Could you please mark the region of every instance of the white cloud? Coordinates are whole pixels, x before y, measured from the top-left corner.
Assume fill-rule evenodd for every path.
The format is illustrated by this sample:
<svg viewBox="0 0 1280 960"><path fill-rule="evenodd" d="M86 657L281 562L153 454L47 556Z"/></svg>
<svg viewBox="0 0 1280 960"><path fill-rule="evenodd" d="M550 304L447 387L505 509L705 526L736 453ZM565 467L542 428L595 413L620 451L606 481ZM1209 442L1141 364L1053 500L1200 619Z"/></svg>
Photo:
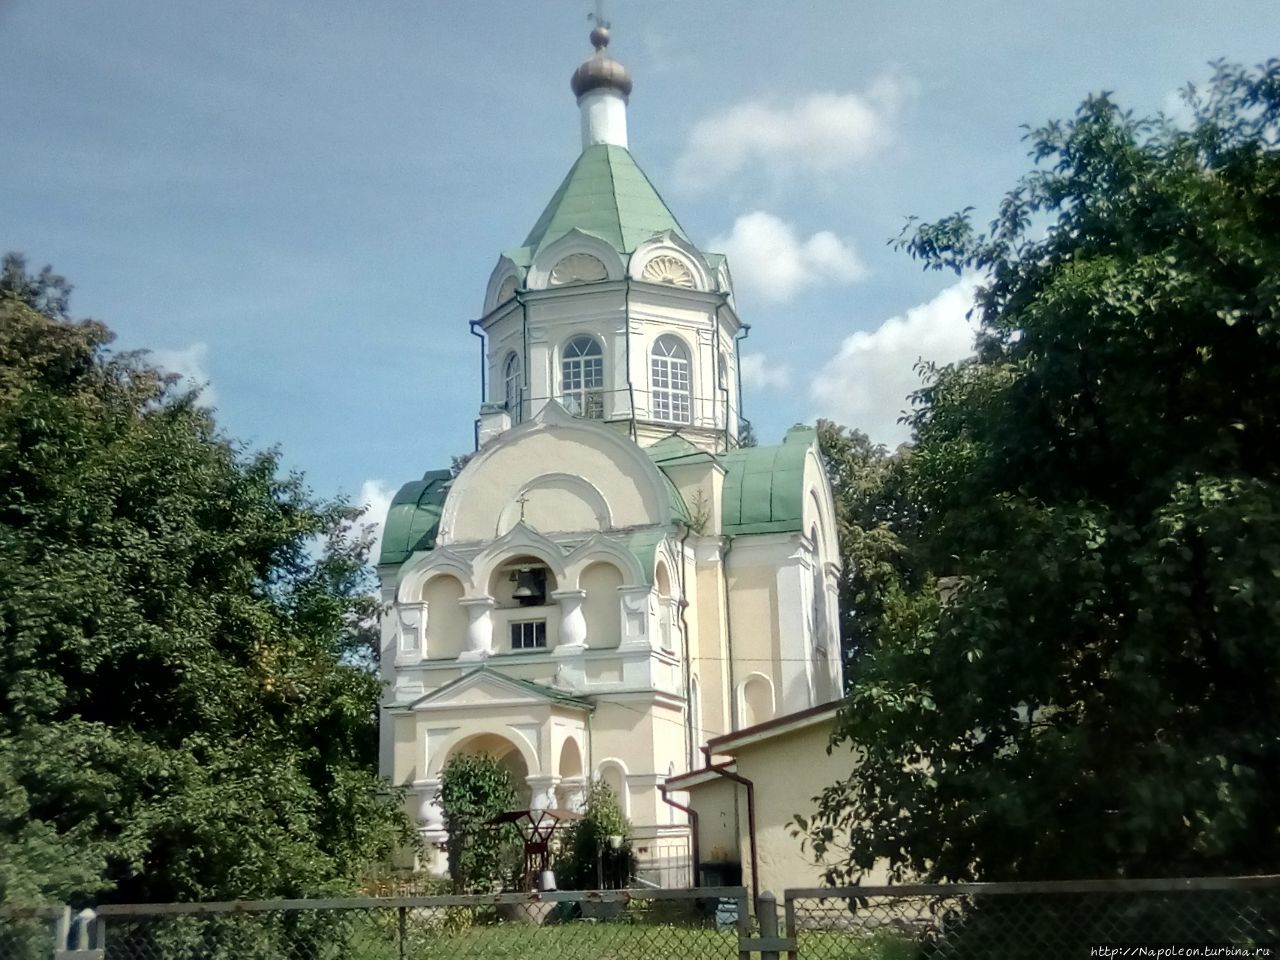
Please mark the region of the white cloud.
<svg viewBox="0 0 1280 960"><path fill-rule="evenodd" d="M859 331L845 338L837 355L820 368L809 390L817 415L862 430L874 440L892 447L909 439L909 429L896 421L908 407L907 396L921 385L914 367L919 359L943 363L958 361L972 352L976 325L967 318L979 280L974 277L964 277L929 301L909 308L905 313L891 317L872 332Z"/></svg>
<svg viewBox="0 0 1280 960"><path fill-rule="evenodd" d="M198 393L198 404L211 408L217 404L217 394L210 381L210 377L207 369L208 345L203 342L197 342L181 349L154 349L149 352L149 358L152 363L165 370L179 375L183 389L195 389Z"/></svg>
<svg viewBox="0 0 1280 960"><path fill-rule="evenodd" d="M760 210L738 217L728 235L713 238L711 248L727 254L738 289L754 291L768 301L785 301L802 289L823 283L852 283L865 277L867 268L851 245L830 231L821 231L804 240L800 239L794 227L778 217Z"/></svg>
<svg viewBox="0 0 1280 960"><path fill-rule="evenodd" d="M913 92L914 84L886 76L875 81L864 93L824 92L811 94L784 106L757 100L738 103L719 113L700 120L694 126L675 168L678 181L689 189L706 188L760 163L775 174L828 174L881 151L894 139L894 122L904 100Z"/></svg>
<svg viewBox="0 0 1280 960"><path fill-rule="evenodd" d="M383 529L395 490L379 479L364 480L355 502L357 506L366 507L365 512L358 522L360 526L370 528L373 535L373 542L370 557L375 565L380 552L383 534Z"/></svg>
<svg viewBox="0 0 1280 960"><path fill-rule="evenodd" d="M790 370L785 364L771 365L764 353L743 354L740 363L740 379L745 386L755 389L784 389L790 384Z"/></svg>

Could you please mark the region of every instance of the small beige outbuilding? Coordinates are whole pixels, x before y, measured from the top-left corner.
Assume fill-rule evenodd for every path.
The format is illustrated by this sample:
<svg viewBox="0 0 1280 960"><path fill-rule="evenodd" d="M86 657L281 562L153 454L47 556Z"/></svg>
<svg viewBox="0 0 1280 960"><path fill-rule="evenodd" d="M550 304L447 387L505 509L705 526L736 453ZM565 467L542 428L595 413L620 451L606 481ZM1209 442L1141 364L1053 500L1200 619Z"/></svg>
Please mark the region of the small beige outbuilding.
<svg viewBox="0 0 1280 960"><path fill-rule="evenodd" d="M821 886L825 862L816 861L810 848L803 848L790 823L798 812L807 816L815 810L814 798L826 787L848 776L857 764L856 754L846 746L827 751L839 704L830 703L791 713L709 740L706 748L711 764L666 781L667 792L687 794L689 807L696 813L698 857L703 884L742 883L757 892L768 890L780 896L786 888ZM751 852L752 812L754 816L755 852Z"/></svg>

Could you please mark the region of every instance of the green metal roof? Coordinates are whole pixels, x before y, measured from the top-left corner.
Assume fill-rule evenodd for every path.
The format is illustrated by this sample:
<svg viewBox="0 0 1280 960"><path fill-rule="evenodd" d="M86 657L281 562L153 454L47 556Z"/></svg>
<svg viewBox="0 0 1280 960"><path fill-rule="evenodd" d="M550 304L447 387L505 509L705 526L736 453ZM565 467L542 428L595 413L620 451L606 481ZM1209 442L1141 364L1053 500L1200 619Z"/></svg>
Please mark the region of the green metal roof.
<svg viewBox="0 0 1280 960"><path fill-rule="evenodd" d="M722 518L723 534L734 535L801 531L803 527L804 483L804 463L807 452L816 440L816 430L805 425L790 429L781 445L766 447L741 447L719 455L720 462L727 470L723 487Z"/></svg>
<svg viewBox="0 0 1280 960"><path fill-rule="evenodd" d="M655 572L657 548L667 536L666 531L662 530L647 529L632 532L627 535L625 541L625 547L637 560L643 572L646 583L652 584Z"/></svg>
<svg viewBox="0 0 1280 960"><path fill-rule="evenodd" d="M651 182L639 167L627 149L614 145L598 144L586 148L572 167L531 230L522 248L505 253L517 264L527 265L542 247L576 228L601 238L621 254L631 253L643 242L665 231L672 231L687 240L687 236Z"/></svg>
<svg viewBox="0 0 1280 960"><path fill-rule="evenodd" d="M379 564L401 564L415 552L429 550L433 548L443 506L452 482L452 473L448 470L428 471L421 480L408 483L401 487L393 499L385 521Z"/></svg>
<svg viewBox="0 0 1280 960"><path fill-rule="evenodd" d="M646 453L656 464L661 464L689 456L694 456L704 452L689 440L677 434L671 434L645 448Z"/></svg>

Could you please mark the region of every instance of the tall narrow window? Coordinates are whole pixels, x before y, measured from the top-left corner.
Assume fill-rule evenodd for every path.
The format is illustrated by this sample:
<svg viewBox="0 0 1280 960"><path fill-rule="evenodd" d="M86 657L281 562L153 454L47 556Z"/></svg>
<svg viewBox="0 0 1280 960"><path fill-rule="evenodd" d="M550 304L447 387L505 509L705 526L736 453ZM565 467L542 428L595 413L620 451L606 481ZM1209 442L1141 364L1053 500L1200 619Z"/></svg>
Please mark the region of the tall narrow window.
<svg viewBox="0 0 1280 960"><path fill-rule="evenodd" d="M603 358L601 344L591 337L581 336L573 339L566 346L563 353L561 393L564 407L575 416L599 419L603 417Z"/></svg>
<svg viewBox="0 0 1280 960"><path fill-rule="evenodd" d="M509 356L504 367L504 393L505 405L513 424L521 422L521 364L518 354L513 352Z"/></svg>
<svg viewBox="0 0 1280 960"><path fill-rule="evenodd" d="M670 335L660 337L655 344L651 356L652 405L654 419L678 423L689 423L691 419L690 366L688 350L682 341Z"/></svg>

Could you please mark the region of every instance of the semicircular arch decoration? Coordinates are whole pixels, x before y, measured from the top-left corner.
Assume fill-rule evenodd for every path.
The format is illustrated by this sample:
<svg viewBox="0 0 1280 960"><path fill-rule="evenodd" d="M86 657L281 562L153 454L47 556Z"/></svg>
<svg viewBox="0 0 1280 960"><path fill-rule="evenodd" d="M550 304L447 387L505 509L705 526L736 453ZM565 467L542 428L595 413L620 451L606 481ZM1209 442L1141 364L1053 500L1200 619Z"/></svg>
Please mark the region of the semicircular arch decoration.
<svg viewBox="0 0 1280 960"><path fill-rule="evenodd" d="M646 264L642 273L642 279L649 282L660 283L686 288L693 288L695 284L693 273L682 260L672 255L663 254L655 257Z"/></svg>
<svg viewBox="0 0 1280 960"><path fill-rule="evenodd" d="M549 280L550 285L554 286L602 281L608 279L608 272L604 263L596 257L583 253L575 253L562 258L552 269Z"/></svg>

